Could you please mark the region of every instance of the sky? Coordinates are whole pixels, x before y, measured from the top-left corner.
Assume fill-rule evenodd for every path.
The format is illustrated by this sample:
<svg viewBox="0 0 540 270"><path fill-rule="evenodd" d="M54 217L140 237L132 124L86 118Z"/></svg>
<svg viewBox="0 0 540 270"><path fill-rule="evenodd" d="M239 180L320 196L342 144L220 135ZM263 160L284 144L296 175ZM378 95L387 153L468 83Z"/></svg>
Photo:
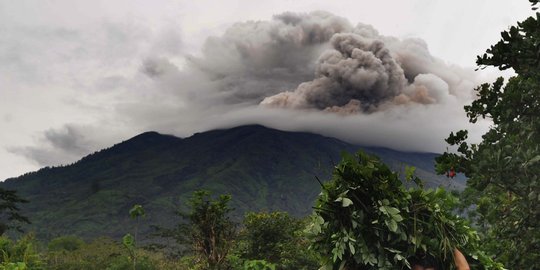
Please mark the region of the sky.
<svg viewBox="0 0 540 270"><path fill-rule="evenodd" d="M400 150L442 152L447 148L443 140L452 131L467 128L471 130L471 141L478 140L491 123L483 121L473 126L469 125L462 108L474 99L474 87L502 75L511 76L494 69L475 71L475 58L498 40L501 31L533 14L527 1L485 0L435 1L431 0L381 1L356 0L352 1L276 1L175 1L171 0L61 1L0 0L0 180L20 175L43 167L72 163L86 155L150 130L185 137L197 132L246 124L261 124L284 130L313 132L359 144L389 147Z"/></svg>

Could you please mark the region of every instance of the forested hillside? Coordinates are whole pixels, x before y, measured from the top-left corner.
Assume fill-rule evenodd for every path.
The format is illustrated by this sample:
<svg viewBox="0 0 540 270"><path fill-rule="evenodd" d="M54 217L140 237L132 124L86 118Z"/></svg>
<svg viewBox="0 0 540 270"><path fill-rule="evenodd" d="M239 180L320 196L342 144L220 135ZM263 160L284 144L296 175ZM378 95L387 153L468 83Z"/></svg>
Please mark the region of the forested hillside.
<svg viewBox="0 0 540 270"><path fill-rule="evenodd" d="M145 133L86 157L72 165L45 169L6 181L0 187L17 190L19 195L29 200L28 204L22 206L22 213L30 217L33 223L25 229L36 231L38 237L47 239L64 234L73 234L88 238L104 235L119 236L130 221L125 214L133 204L142 204L149 214L143 226L143 231L153 224L167 225L173 223L175 209L183 205L192 192L199 189L206 189L218 194L231 194L234 198L233 205L235 218L240 219L245 211L272 210L282 210L296 216L305 216L311 213L315 198L320 191L320 186L315 177L325 180L329 178L333 165L339 162L341 151L354 152L361 148L335 139L308 133L279 131L261 126L244 126L225 130L216 130L197 134L184 139L152 132ZM419 175L426 179L431 179L427 186L449 186L462 188L463 182L433 175L435 154L425 153L406 153L383 148L363 147L366 151L375 153L397 170L402 170L407 164L416 166Z"/></svg>

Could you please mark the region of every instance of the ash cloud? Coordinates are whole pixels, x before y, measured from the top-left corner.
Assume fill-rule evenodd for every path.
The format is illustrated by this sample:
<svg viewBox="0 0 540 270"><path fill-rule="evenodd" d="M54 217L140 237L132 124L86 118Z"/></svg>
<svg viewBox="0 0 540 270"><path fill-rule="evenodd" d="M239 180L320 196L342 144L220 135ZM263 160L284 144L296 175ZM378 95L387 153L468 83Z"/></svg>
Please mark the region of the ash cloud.
<svg viewBox="0 0 540 270"><path fill-rule="evenodd" d="M380 110L386 110L391 107L415 103L424 105L442 103L449 99L465 96L469 96L474 84L469 75L457 68L449 66L432 56L429 52L426 43L419 39L412 39L400 40L396 38L381 36L372 26L360 24L348 32L334 34L329 41L330 48L321 54L316 63L316 70L314 74L314 79L300 84L294 90L286 91L265 98L260 104L264 106L299 109L313 109L341 113L370 113Z"/></svg>
<svg viewBox="0 0 540 270"><path fill-rule="evenodd" d="M227 30L222 37L209 37L202 48L202 55L198 57L188 57L189 65L187 72L201 72L216 85L215 90L223 96L228 104L245 103L257 104L265 98L297 85L312 78L317 58L328 46L328 42L334 34L353 30L352 25L345 19L326 12L319 11L307 14L285 13L274 16L271 21L252 21L241 23L236 23Z"/></svg>
<svg viewBox="0 0 540 270"><path fill-rule="evenodd" d="M179 73L182 84L165 86L186 98L207 106L217 106L226 110L255 105L278 109L314 110L339 114L368 114L396 107L419 106L434 106L455 102L462 103L470 101L473 97L472 89L481 82L472 71L449 64L431 55L425 42L417 38L401 39L382 35L370 25L359 23L355 26L345 19L326 12L319 11L310 13L285 13L274 16L270 21L251 21L233 24L222 36L207 38L200 55L186 56L186 64ZM145 64L147 75L152 76L152 70Z"/></svg>
<svg viewBox="0 0 540 270"><path fill-rule="evenodd" d="M293 92L285 92L265 99L260 104L273 106L303 108L315 108L321 110L334 107L348 106L355 103L367 110L398 95L406 85L406 80L403 70L395 60L388 49L382 41L364 37L360 35L349 33L340 33L333 36L330 41L332 48L322 54L317 62L317 67L314 80L303 83Z"/></svg>

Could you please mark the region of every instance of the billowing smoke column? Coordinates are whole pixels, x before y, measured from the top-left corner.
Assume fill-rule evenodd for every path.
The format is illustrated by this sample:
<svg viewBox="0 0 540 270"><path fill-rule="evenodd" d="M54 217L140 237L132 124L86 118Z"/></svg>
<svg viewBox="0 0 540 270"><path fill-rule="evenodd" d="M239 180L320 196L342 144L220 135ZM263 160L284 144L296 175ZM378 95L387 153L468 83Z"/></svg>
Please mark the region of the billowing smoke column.
<svg viewBox="0 0 540 270"><path fill-rule="evenodd" d="M189 67L204 74L212 82L216 84L216 90L227 104L246 103L258 104L264 98L278 93L284 89L295 87L302 82L312 79L316 60L323 51L327 49L328 42L336 33L349 32L355 28L345 19L326 12L318 11L307 14L284 13L273 17L272 21L251 21L232 25L222 37L212 37L208 38L202 49L202 57L189 57Z"/></svg>
<svg viewBox="0 0 540 270"><path fill-rule="evenodd" d="M367 114L399 106L441 104L454 98L470 99L473 86L477 83L474 75L463 69L449 65L431 55L424 41L417 39L400 39L380 35L372 26L359 23L355 28L345 19L326 12L319 11L306 14L286 13L274 16L271 21L252 21L234 24L220 37L212 37L207 40L202 50L202 56L188 58L187 69L183 71L185 78L181 80L183 84L196 92L193 96L205 97L212 104L219 102L227 104L259 105L266 107L316 110L346 114L358 113ZM172 70L166 66L156 66L157 61L147 66L148 76L155 76L157 71Z"/></svg>
<svg viewBox="0 0 540 270"><path fill-rule="evenodd" d="M343 27L334 27L328 30L323 30L327 25L313 23L317 17L312 14L306 15L287 14L275 17L287 26L285 32L290 34L289 24L302 24L305 19L311 22L310 31L316 29L326 35L314 34L316 42L327 44L326 50L322 51L315 62L314 79L299 84L296 89L284 91L264 98L260 104L264 106L300 109L312 109L349 114L358 112L367 113L386 109L392 106L414 103L421 104L443 103L448 97L461 95L469 97L473 83L466 79L471 76L431 56L424 42L418 39L399 40L395 38L382 36L371 26L360 24L355 27L348 27L348 22L340 20L333 21L343 23ZM283 38L304 40L311 33L307 31L296 35L281 35L278 43L283 43ZM336 16L325 14L327 19ZM306 44L306 42L296 42L296 44Z"/></svg>
<svg viewBox="0 0 540 270"><path fill-rule="evenodd" d="M322 54L317 63L316 78L311 81L303 83L293 92L285 92L265 99L261 104L285 107L325 109L353 104L361 106L366 110L381 103L392 99L401 93L407 82L403 70L391 55L388 49L382 41L369 38L354 33L340 33L333 36L330 41L333 49L327 51Z"/></svg>

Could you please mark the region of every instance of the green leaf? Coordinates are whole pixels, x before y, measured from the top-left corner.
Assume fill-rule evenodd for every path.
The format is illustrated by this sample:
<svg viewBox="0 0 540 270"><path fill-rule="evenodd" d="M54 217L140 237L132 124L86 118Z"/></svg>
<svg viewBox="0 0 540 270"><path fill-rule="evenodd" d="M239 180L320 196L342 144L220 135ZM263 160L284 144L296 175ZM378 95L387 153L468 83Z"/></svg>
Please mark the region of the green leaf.
<svg viewBox="0 0 540 270"><path fill-rule="evenodd" d="M353 242L349 242L349 249L352 255L356 254L355 253L354 243Z"/></svg>
<svg viewBox="0 0 540 270"><path fill-rule="evenodd" d="M398 226L395 220L391 219L392 220L385 220L385 224L386 224L390 231L395 232L397 231L398 227Z"/></svg>
<svg viewBox="0 0 540 270"><path fill-rule="evenodd" d="M391 215L395 215L401 212L400 211L400 210L394 207L387 207L387 212Z"/></svg>
<svg viewBox="0 0 540 270"><path fill-rule="evenodd" d="M129 212L130 217L134 219L138 217L146 215L145 214L145 212L142 206L137 204L132 207Z"/></svg>
<svg viewBox="0 0 540 270"><path fill-rule="evenodd" d="M529 160L528 164L531 165L536 163L540 161L540 155L538 155L536 156L530 160Z"/></svg>
<svg viewBox="0 0 540 270"><path fill-rule="evenodd" d="M347 207L353 204L352 200L351 200L347 198L343 198L342 202L342 206L345 207Z"/></svg>
<svg viewBox="0 0 540 270"><path fill-rule="evenodd" d="M416 167L412 166L406 166L405 169L405 178L407 181L411 181L413 179L416 169Z"/></svg>
<svg viewBox="0 0 540 270"><path fill-rule="evenodd" d="M122 241L123 245L129 249L133 249L135 246L135 241L134 237L130 234L128 232L122 239Z"/></svg>

